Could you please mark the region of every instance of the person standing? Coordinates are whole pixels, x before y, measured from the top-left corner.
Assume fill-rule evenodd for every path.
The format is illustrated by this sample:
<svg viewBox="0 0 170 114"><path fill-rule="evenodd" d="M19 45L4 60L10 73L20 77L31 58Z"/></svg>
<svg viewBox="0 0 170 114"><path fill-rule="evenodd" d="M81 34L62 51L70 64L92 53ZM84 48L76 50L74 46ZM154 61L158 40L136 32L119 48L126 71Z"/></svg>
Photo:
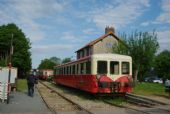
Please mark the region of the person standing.
<svg viewBox="0 0 170 114"><path fill-rule="evenodd" d="M31 74L27 77L27 81L28 91L28 95L32 97L33 97L34 93L34 88L35 78L33 74Z"/></svg>

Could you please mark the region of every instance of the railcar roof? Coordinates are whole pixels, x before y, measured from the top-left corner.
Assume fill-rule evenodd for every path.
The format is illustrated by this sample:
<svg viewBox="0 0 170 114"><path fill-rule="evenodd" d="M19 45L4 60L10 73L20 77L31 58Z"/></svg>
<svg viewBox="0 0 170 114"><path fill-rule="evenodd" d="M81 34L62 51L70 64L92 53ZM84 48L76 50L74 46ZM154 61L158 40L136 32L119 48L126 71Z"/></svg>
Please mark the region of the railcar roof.
<svg viewBox="0 0 170 114"><path fill-rule="evenodd" d="M117 59L124 60L126 59L127 60L132 60L132 58L130 56L117 54L113 54L109 53L111 54L107 53L109 54L96 54L92 55L92 58L102 58L100 59L104 58L103 59L105 58L110 59L114 59L112 58L119 60Z"/></svg>
<svg viewBox="0 0 170 114"><path fill-rule="evenodd" d="M56 66L54 67L65 66L63 65L68 65L78 62L91 59L92 58L97 59L101 58L99 59L113 59L114 57L114 60L127 60L131 61L132 59L130 56L117 54L113 54L109 53L111 54L107 53L102 53L104 54L94 54L90 56L85 57L77 60L66 63Z"/></svg>

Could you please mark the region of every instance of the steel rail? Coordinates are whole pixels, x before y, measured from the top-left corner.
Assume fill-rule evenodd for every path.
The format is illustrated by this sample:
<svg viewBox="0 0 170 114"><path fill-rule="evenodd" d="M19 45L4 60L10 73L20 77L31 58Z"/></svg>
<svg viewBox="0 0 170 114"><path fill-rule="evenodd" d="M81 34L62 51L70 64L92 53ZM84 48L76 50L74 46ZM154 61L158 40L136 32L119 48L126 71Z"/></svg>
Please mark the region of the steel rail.
<svg viewBox="0 0 170 114"><path fill-rule="evenodd" d="M121 108L129 109L140 112L147 114L151 114L145 111L140 110L130 107L121 105L117 105L104 100L103 101L103 102L112 106L115 106Z"/></svg>
<svg viewBox="0 0 170 114"><path fill-rule="evenodd" d="M126 93L125 96L127 100L127 101L140 105L148 107L152 107L156 105L166 105L166 104L159 101L158 101L151 99L141 96L129 93Z"/></svg>
<svg viewBox="0 0 170 114"><path fill-rule="evenodd" d="M40 83L49 89L54 92L67 101L78 107L79 109L86 112L90 114L95 114L82 106L78 104L72 100L68 98L56 90L52 89L52 88L45 84L41 81L39 81Z"/></svg>

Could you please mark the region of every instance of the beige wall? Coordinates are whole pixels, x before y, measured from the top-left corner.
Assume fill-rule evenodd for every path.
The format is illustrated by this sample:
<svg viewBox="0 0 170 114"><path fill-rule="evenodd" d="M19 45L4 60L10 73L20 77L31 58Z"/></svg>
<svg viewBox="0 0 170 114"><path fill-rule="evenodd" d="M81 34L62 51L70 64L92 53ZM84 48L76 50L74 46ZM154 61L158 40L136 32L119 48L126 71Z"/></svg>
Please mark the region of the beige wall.
<svg viewBox="0 0 170 114"><path fill-rule="evenodd" d="M43 75L45 75L49 76L54 74L53 70L43 70Z"/></svg>
<svg viewBox="0 0 170 114"><path fill-rule="evenodd" d="M118 43L117 39L116 38L112 38L114 37L110 35L108 36L104 39L100 41L93 46L93 54L106 53L112 53L112 48L113 44Z"/></svg>

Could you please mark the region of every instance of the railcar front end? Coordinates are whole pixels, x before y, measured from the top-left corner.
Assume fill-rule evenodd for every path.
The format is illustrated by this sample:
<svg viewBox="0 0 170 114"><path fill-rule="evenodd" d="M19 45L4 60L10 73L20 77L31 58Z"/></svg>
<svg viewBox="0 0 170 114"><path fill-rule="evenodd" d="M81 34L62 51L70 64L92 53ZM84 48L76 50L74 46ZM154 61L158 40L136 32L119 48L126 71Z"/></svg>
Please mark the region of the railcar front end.
<svg viewBox="0 0 170 114"><path fill-rule="evenodd" d="M132 60L130 56L121 55L117 54L100 54L96 55L93 55L92 58L92 73L96 75L97 80L98 84L98 93L121 93L132 92Z"/></svg>

